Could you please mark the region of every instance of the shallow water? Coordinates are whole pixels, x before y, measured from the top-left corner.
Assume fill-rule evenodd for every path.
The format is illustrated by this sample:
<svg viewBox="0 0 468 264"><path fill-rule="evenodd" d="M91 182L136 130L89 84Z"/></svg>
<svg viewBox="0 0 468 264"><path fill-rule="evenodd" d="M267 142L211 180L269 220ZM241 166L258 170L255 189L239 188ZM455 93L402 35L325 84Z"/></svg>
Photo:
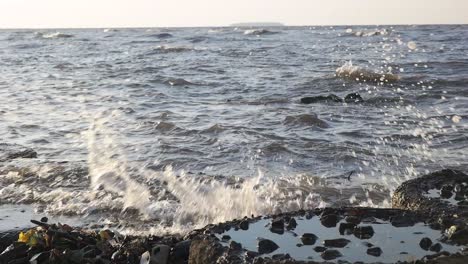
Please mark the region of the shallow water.
<svg viewBox="0 0 468 264"><path fill-rule="evenodd" d="M288 27L254 31L232 28L128 29L114 30L42 30L0 31L0 95L4 102L0 106L0 136L4 142L21 144L37 150L40 159L31 161L14 161L13 165L31 170L33 174L16 173L5 170L0 178L0 203L25 203L40 207L50 214L98 215L115 219L124 208L137 208L145 221L159 220L169 227L177 223L177 230L242 216L338 204L387 206L392 191L403 181L426 172L448 167L464 170L467 166L468 134L467 52L468 26L450 26L340 27ZM322 103L308 105L300 104L300 97L334 94L343 97L350 92L359 92L366 102L360 104ZM144 227L160 229L160 221ZM68 173L77 167L90 172ZM350 182L345 178L353 171Z"/></svg>
<svg viewBox="0 0 468 264"><path fill-rule="evenodd" d="M371 226L375 232L372 237L365 239L360 239L352 234L346 235L340 235L338 226L330 228L324 227L321 223L319 218L306 219L301 217L297 219L297 227L293 230L287 231L283 234L279 234L271 232L268 226L271 221L270 219L264 219L250 225L248 231L240 230L236 231L232 229L220 235L219 239L224 235L229 235L231 240L242 244L244 249L256 252L258 251L257 245L259 238L269 239L275 242L279 248L273 252L262 256L270 257L277 254L288 254L293 258L297 260L313 260L318 261L322 260L321 253L314 250L315 246L324 246L324 240L337 239L343 238L350 241L345 247L328 247L328 249L334 249L339 251L342 255L331 262L343 260L353 263L358 261L366 263L395 263L399 261L412 261L420 259L427 255L431 255L436 253L428 250L424 250L419 244L422 238L431 238L432 244L441 243L443 251L454 253L461 249L458 247L440 242L441 232L430 228L423 223L418 223L410 227L394 227L387 221L378 221L378 223L363 223L358 226ZM318 237L316 241L313 245L302 245L301 240L301 236L305 233L312 233ZM375 247L381 248L382 253L379 257L367 254L368 243L371 243ZM301 243L301 247L296 245Z"/></svg>

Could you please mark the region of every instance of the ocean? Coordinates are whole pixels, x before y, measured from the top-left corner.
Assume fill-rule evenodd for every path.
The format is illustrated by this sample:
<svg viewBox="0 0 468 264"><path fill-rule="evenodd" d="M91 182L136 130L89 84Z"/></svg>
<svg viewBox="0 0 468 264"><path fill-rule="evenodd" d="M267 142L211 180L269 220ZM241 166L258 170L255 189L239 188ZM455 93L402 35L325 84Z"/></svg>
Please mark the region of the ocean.
<svg viewBox="0 0 468 264"><path fill-rule="evenodd" d="M37 152L37 158L0 161L0 211L7 212L13 206L34 215L65 216L81 223L107 225L125 232L179 233L209 224L246 216L283 212L305 208L354 205L389 208L392 191L404 181L443 168L466 170L468 166L468 26L464 25L428 26L277 27L269 28L193 28L0 30L0 143L15 144L30 148ZM340 98L358 92L362 100L341 102L321 99L307 105L302 98L335 95Z"/></svg>

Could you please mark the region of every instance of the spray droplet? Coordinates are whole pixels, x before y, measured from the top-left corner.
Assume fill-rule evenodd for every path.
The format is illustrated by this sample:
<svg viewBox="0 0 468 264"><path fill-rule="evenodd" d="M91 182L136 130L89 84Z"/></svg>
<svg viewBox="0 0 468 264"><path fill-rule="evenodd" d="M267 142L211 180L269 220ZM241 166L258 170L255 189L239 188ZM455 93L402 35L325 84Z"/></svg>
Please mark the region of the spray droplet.
<svg viewBox="0 0 468 264"><path fill-rule="evenodd" d="M413 41L409 41L407 45L409 49L414 50L417 48L417 44Z"/></svg>
<svg viewBox="0 0 468 264"><path fill-rule="evenodd" d="M460 122L462 118L460 116L456 115L455 114L452 118L452 121L455 123L459 123Z"/></svg>

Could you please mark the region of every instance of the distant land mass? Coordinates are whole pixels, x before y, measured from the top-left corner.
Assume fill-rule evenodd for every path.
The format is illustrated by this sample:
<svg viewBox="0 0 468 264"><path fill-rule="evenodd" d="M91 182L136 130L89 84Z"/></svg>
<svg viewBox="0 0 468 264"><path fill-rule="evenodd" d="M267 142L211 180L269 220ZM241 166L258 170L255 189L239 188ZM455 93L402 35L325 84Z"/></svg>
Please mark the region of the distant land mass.
<svg viewBox="0 0 468 264"><path fill-rule="evenodd" d="M236 23L229 25L232 27L278 27L285 26L284 24L277 22L248 22L244 23Z"/></svg>

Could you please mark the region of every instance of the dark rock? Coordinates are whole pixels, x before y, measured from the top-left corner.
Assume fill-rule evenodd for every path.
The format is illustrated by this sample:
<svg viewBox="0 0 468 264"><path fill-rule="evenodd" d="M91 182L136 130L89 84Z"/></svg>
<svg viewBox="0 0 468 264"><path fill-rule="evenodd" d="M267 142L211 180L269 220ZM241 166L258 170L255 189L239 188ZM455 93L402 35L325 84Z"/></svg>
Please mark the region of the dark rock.
<svg viewBox="0 0 468 264"><path fill-rule="evenodd" d="M359 93L351 93L347 95L346 95L344 99L345 102L348 103L358 103L365 102Z"/></svg>
<svg viewBox="0 0 468 264"><path fill-rule="evenodd" d="M353 233L353 231L356 226L356 224L352 223L340 223L339 228L339 233L342 235L347 235Z"/></svg>
<svg viewBox="0 0 468 264"><path fill-rule="evenodd" d="M258 252L261 254L266 254L271 253L278 249L279 247L276 243L268 239L260 239L258 242L257 249L258 247Z"/></svg>
<svg viewBox="0 0 468 264"><path fill-rule="evenodd" d="M379 257L382 253L382 252L381 248L377 247L371 247L373 248L368 248L367 250L367 254L370 255L377 257Z"/></svg>
<svg viewBox="0 0 468 264"><path fill-rule="evenodd" d="M231 241L229 245L229 247L231 250L238 251L242 250L242 244L240 243L234 242L236 241Z"/></svg>
<svg viewBox="0 0 468 264"><path fill-rule="evenodd" d="M287 260L291 259L291 256L288 254L276 254L271 257L273 260L280 261Z"/></svg>
<svg viewBox="0 0 468 264"><path fill-rule="evenodd" d="M293 217L291 218L290 218L288 222L287 227L288 230L295 229L297 227L297 223L294 217Z"/></svg>
<svg viewBox="0 0 468 264"><path fill-rule="evenodd" d="M337 239L325 240L324 241L324 245L327 247L331 247L342 248L346 246L350 241L350 240L342 238Z"/></svg>
<svg viewBox="0 0 468 264"><path fill-rule="evenodd" d="M437 244L433 244L429 249L431 251L436 252L440 252L442 249L442 245L439 243L435 243Z"/></svg>
<svg viewBox="0 0 468 264"><path fill-rule="evenodd" d="M440 197L445 199L449 199L453 195L452 190L453 192L453 186L449 185L446 185L442 186L442 187L440 191Z"/></svg>
<svg viewBox="0 0 468 264"><path fill-rule="evenodd" d="M217 263L217 261L222 255L224 250L221 244L217 242L214 238L209 238L205 239L194 239L190 245L189 264L198 264Z"/></svg>
<svg viewBox="0 0 468 264"><path fill-rule="evenodd" d="M223 241L228 241L232 238L228 235L223 235L221 239Z"/></svg>
<svg viewBox="0 0 468 264"><path fill-rule="evenodd" d="M329 214L321 217L320 220L323 226L328 227L326 228L336 227L336 226L339 221L339 217L335 214Z"/></svg>
<svg viewBox="0 0 468 264"><path fill-rule="evenodd" d="M347 216L345 219L346 222L355 224L356 225L360 223L361 222L361 218L360 218L356 216Z"/></svg>
<svg viewBox="0 0 468 264"><path fill-rule="evenodd" d="M415 222L411 217L401 216L391 217L390 221L392 225L392 226L399 227L407 227L414 226Z"/></svg>
<svg viewBox="0 0 468 264"><path fill-rule="evenodd" d="M248 230L249 228L249 222L248 220L244 220L239 223L239 228L243 230Z"/></svg>
<svg viewBox="0 0 468 264"><path fill-rule="evenodd" d="M371 238L374 234L374 230L373 230L372 226L359 226L355 228L353 233L355 234L353 235L360 239L367 239Z"/></svg>
<svg viewBox="0 0 468 264"><path fill-rule="evenodd" d="M426 238L422 238L419 244L421 248L427 251L431 247L432 243L432 240L430 238L424 237Z"/></svg>
<svg viewBox="0 0 468 264"><path fill-rule="evenodd" d="M173 261L177 261L186 260L189 258L190 249L192 240L186 240L177 243L172 250L171 254L171 258Z"/></svg>
<svg viewBox="0 0 468 264"><path fill-rule="evenodd" d="M308 220L312 219L314 215L314 213L309 211L310 212L306 212L305 214L305 218Z"/></svg>
<svg viewBox="0 0 468 264"><path fill-rule="evenodd" d="M321 253L321 255L322 259L327 260L332 260L340 257L343 255L337 250L330 249L332 250L327 250Z"/></svg>
<svg viewBox="0 0 468 264"><path fill-rule="evenodd" d="M271 232L279 234L284 234L284 218L282 217L279 217L272 219L270 230Z"/></svg>
<svg viewBox="0 0 468 264"><path fill-rule="evenodd" d="M339 103L343 102L343 100L334 94L331 94L327 96L319 96L307 97L301 98L301 103L303 104L322 103L326 103L335 102Z"/></svg>
<svg viewBox="0 0 468 264"><path fill-rule="evenodd" d="M150 263L159 263L163 264L167 263L168 259L169 259L170 249L171 249L169 246L161 244L160 244L153 246L153 248L151 250L150 259Z"/></svg>
<svg viewBox="0 0 468 264"><path fill-rule="evenodd" d="M284 218L280 217L274 219L272 219L271 226L272 228L283 229L284 229Z"/></svg>
<svg viewBox="0 0 468 264"><path fill-rule="evenodd" d="M40 220L40 222L47 223L48 222L48 218L46 217L42 217Z"/></svg>
<svg viewBox="0 0 468 264"><path fill-rule="evenodd" d="M316 246L315 248L314 246L314 251L317 252L323 252L327 250L327 248L322 246Z"/></svg>
<svg viewBox="0 0 468 264"><path fill-rule="evenodd" d="M309 233L305 233L301 236L301 240L304 245L314 245L316 241L318 238L315 234Z"/></svg>

